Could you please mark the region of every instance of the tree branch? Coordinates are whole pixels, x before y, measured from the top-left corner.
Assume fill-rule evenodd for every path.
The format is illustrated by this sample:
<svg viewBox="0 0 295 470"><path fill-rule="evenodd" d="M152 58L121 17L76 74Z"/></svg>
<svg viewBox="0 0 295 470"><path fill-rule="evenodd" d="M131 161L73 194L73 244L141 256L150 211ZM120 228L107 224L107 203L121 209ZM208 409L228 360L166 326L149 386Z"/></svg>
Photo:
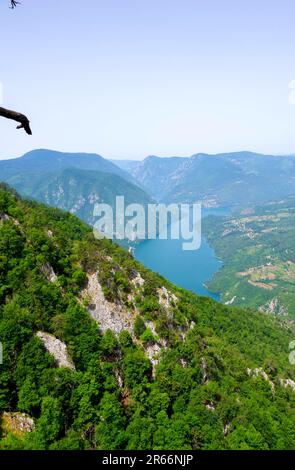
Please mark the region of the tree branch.
<svg viewBox="0 0 295 470"><path fill-rule="evenodd" d="M19 3L20 5L20 2L15 0L11 0L11 9L14 9Z"/></svg>
<svg viewBox="0 0 295 470"><path fill-rule="evenodd" d="M13 120L21 124L16 128L19 129L24 129L28 135L32 135L32 132L30 126L30 122L26 116L20 113L13 111L0 107L0 117L2 117Z"/></svg>

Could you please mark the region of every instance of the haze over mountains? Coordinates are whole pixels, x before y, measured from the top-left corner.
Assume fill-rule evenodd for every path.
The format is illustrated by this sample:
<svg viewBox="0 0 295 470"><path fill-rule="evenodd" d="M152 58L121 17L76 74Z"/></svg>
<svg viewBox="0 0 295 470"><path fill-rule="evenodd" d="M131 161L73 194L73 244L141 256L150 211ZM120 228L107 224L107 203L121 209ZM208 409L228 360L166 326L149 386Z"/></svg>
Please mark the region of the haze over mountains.
<svg viewBox="0 0 295 470"><path fill-rule="evenodd" d="M18 191L23 196L32 198L52 206L71 212L90 224L94 222L93 214L94 204L98 202L107 203L114 207L117 195L124 195L126 204L137 203L145 206L154 201L142 189L132 183L133 177L109 161L98 155L78 153L74 154L57 152L49 150L35 150L19 158L0 162L0 180L7 183Z"/></svg>
<svg viewBox="0 0 295 470"><path fill-rule="evenodd" d="M16 178L17 181L19 174L21 171L23 176L28 174L37 176L51 172L61 170L67 168L74 168L91 170L96 171L101 171L116 174L128 180L132 179L127 173L99 155L98 154L78 153L67 153L44 149L36 149L18 158L0 161L1 178Z"/></svg>
<svg viewBox="0 0 295 470"><path fill-rule="evenodd" d="M201 153L188 157L181 157L161 158L154 156L148 157L142 161L111 161L130 173L155 199L165 202L186 202L191 203L201 200L207 207L230 206L237 204L248 204L264 202L271 200L276 200L291 195L295 193L295 156L281 156L265 155L249 152L236 152L211 155Z"/></svg>
<svg viewBox="0 0 295 470"><path fill-rule="evenodd" d="M201 200L204 207L232 207L236 205L242 206L279 200L295 194L295 159L294 155L284 156L263 155L249 152L240 152L211 155L201 153L188 157L178 157L164 158L149 156L142 161L124 160L108 160L99 155L82 153L65 153L42 149L32 151L17 159L0 161L0 180L7 183L14 188L23 196L32 198L74 213L87 222L93 224L93 207L95 202L103 202L114 205L116 195L124 195L127 204L136 203L145 205L155 200L167 203L191 203Z"/></svg>

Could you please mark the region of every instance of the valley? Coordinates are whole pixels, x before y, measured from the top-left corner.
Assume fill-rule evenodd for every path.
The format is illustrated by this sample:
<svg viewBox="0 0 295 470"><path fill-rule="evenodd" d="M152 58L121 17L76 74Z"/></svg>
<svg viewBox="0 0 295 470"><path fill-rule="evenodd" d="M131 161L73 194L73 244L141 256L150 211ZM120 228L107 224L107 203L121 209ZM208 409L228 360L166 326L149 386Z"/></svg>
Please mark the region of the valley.
<svg viewBox="0 0 295 470"><path fill-rule="evenodd" d="M295 156L270 156L247 152L239 152L215 155L197 154L189 158L181 157L162 158L148 157L142 161L107 160L99 155L79 153L72 154L46 150L35 150L17 159L0 161L1 179L11 185L22 195L70 212L91 225L95 222L93 212L96 202L106 203L115 208L116 195L124 195L126 205L133 203L142 204L146 210L149 204L159 201L170 203L192 203L198 201L202 203L203 217L214 213L218 215L203 224L203 239L201 248L196 252L184 253L178 240L150 240L137 244L131 243L139 260L177 284L202 295L208 295L225 303L254 307L269 312L287 315L294 310L294 243L292 237L293 223L293 199L295 175ZM236 212L229 220L220 218L231 211ZM125 246L130 246L130 242L118 241ZM270 202L282 200L281 204Z"/></svg>

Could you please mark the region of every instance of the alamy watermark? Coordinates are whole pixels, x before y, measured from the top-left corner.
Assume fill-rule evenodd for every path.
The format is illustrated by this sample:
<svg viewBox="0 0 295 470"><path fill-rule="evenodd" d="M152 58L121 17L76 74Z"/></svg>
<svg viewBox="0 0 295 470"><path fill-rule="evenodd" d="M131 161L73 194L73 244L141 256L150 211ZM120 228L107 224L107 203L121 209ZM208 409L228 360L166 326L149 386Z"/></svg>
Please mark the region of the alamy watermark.
<svg viewBox="0 0 295 470"><path fill-rule="evenodd" d="M3 345L1 341L0 343L0 365L4 364L3 363Z"/></svg>
<svg viewBox="0 0 295 470"><path fill-rule="evenodd" d="M177 240L183 240L182 245L182 250L196 250L200 248L201 244L201 203L191 204L151 204L145 205L133 203L125 206L125 200L124 196L116 196L115 210L111 205L100 203L95 204L93 214L95 220L94 227L94 234L96 238L103 238L134 241L139 240L150 240L158 238L162 240L170 239Z"/></svg>

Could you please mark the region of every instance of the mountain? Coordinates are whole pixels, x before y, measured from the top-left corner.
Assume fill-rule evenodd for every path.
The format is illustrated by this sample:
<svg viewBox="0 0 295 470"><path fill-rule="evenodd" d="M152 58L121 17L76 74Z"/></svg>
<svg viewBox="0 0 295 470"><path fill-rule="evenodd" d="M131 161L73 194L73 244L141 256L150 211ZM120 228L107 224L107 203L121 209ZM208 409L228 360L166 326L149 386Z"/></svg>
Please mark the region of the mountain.
<svg viewBox="0 0 295 470"><path fill-rule="evenodd" d="M162 200L164 194L169 191L173 184L174 174L181 165L185 163L187 159L184 159L180 157L162 158L154 156L150 156L142 161L136 161L134 162L118 160L118 161L113 160L120 168L124 168L133 176L137 183L142 185L155 199Z"/></svg>
<svg viewBox="0 0 295 470"><path fill-rule="evenodd" d="M204 206L211 207L241 205L251 203L256 204L272 200L277 200L295 193L295 156L282 156L264 155L248 152L237 152L212 155L198 153L189 158L172 157L168 158L150 157L129 167L130 174L148 191L150 195L163 202L181 202L191 203L199 200L203 201ZM124 163L118 161L116 164L123 167ZM124 167L128 169L128 164Z"/></svg>
<svg viewBox="0 0 295 470"><path fill-rule="evenodd" d="M91 228L72 215L38 203L21 199L15 192L2 185L0 189L0 335L4 361L0 366L1 449L100 450L126 449L130 450L253 449L293 449L295 445L294 410L295 372L289 361L289 345L295 336L294 325L266 314L223 305L178 288L145 268L123 249L108 240L94 240Z"/></svg>
<svg viewBox="0 0 295 470"><path fill-rule="evenodd" d="M146 206L154 201L146 193L132 182L132 178L126 173L105 159L97 155L60 153L46 150L37 150L27 154L20 158L6 161L0 161L0 179L14 187L21 195L35 199L46 204L66 210L78 216L90 224L94 224L93 210L96 202L104 202L115 208L116 196L124 196L126 205L136 203Z"/></svg>
<svg viewBox="0 0 295 470"><path fill-rule="evenodd" d="M91 225L95 223L95 218L93 214L95 203L106 203L115 209L116 200L116 196L124 196L126 205L134 203L140 204L145 207L153 201L143 190L115 174L77 169L69 168L56 173L50 173L34 180L34 185L24 187L24 183L14 183L14 187L24 195L28 196L52 206L68 211L76 215Z"/></svg>
<svg viewBox="0 0 295 470"><path fill-rule="evenodd" d="M18 183L20 174L22 178L27 177L26 185L29 179L57 171L70 168L98 171L115 174L130 181L132 178L129 174L119 168L111 162L96 154L78 153L66 153L43 149L34 150L18 158L0 161L0 168L1 180L13 184L16 179Z"/></svg>
<svg viewBox="0 0 295 470"><path fill-rule="evenodd" d="M128 173L132 173L136 168L140 162L135 160L118 160L110 159L112 160L108 160L120 168Z"/></svg>
<svg viewBox="0 0 295 470"><path fill-rule="evenodd" d="M294 322L295 312L295 197L291 197L284 200L266 204L262 206L250 207L225 218L210 217L204 220L203 229L207 239L214 248L217 255L223 262L221 269L209 284L209 289L221 293L222 301L229 304L247 306L292 319Z"/></svg>

